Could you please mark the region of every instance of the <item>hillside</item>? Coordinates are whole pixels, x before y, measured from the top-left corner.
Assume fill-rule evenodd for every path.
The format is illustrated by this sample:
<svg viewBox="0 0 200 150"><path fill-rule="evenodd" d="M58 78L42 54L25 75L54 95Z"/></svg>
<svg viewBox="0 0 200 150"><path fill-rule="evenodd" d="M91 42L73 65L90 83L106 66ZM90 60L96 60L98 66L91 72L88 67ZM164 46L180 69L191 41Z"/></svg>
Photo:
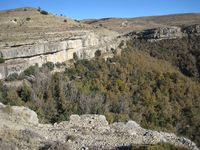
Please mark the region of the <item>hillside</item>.
<svg viewBox="0 0 200 150"><path fill-rule="evenodd" d="M83 20L82 22L88 24L96 26L100 26L116 31L120 33L127 33L131 31L135 31L147 29L162 27L176 26L180 26L185 25L185 26L197 24L200 24L200 14L198 13L193 13L189 14L179 14L160 16L145 17L131 18L114 18L96 19L92 20L92 19L87 20Z"/></svg>
<svg viewBox="0 0 200 150"><path fill-rule="evenodd" d="M0 69L0 79L4 79L10 75L14 73L19 74L29 67L37 64L41 66L49 61L55 63L64 63L72 59L75 54L79 59L88 59L94 57L96 51L100 50L103 52L109 52L111 48L116 48L120 41L117 40L118 33L105 29L101 28L97 29L95 28L61 16L56 16L50 13L43 10L39 10L32 8L22 8L20 9L4 11L0 12Z"/></svg>
<svg viewBox="0 0 200 150"><path fill-rule="evenodd" d="M177 133L179 135L186 136L199 144L199 126L200 94L200 87L199 83L193 81L183 75L168 62L151 57L146 53L142 53L134 49L131 46L123 51L121 56L117 56L106 61L99 58L89 61L86 60L78 61L73 68L66 68L65 73L56 73L53 77L44 65L43 69L36 66L25 71L25 75L34 76L34 79L23 80L21 88L12 87L6 88L1 84L1 103L13 105L23 105L29 107L37 112L41 121L54 123L69 119L71 114L102 114L106 116L109 122L124 121L131 119L136 121L146 128Z"/></svg>
<svg viewBox="0 0 200 150"><path fill-rule="evenodd" d="M200 43L200 14L182 14L152 17L132 18L108 18L97 20L76 21L62 16L56 16L48 12L32 8L22 8L0 12L0 113L3 124L0 124L0 148L7 144L12 147L11 141L17 146L23 146L23 149L47 149L53 146L68 146L72 149L86 149L86 147L110 149L118 147L122 148L144 150L148 149L180 150L185 149L198 150L194 143L200 147L200 62ZM132 120L130 124L121 122L128 122ZM20 140L28 138L21 143ZM12 130L15 125L17 130ZM96 114L94 115L83 115L85 114ZM20 111L16 113L15 109ZM28 132L30 136L26 137Z"/></svg>
<svg viewBox="0 0 200 150"><path fill-rule="evenodd" d="M49 33L60 33L58 32L69 30L69 28L73 28L74 27L78 28L82 25L81 24L71 19L65 17L57 16L54 15L45 11L33 8L21 8L12 10L5 11L1 11L0 14L0 34L1 32L0 41L3 42L8 42L8 40L13 40L13 41L17 40L21 41L22 40L26 40L27 36L30 39L36 39L45 38L45 35Z"/></svg>

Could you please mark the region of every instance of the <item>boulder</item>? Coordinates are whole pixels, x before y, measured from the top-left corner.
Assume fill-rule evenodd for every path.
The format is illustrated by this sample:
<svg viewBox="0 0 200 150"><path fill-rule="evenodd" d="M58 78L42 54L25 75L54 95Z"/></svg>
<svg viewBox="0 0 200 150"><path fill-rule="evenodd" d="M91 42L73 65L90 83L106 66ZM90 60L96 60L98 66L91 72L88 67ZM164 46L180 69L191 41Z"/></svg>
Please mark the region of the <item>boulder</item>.
<svg viewBox="0 0 200 150"><path fill-rule="evenodd" d="M39 121L38 120L37 114L33 111L28 108L24 107L14 106L12 106L12 114L11 114L13 118L16 118L14 119L18 122L22 122L21 121L25 123L36 124L38 124Z"/></svg>

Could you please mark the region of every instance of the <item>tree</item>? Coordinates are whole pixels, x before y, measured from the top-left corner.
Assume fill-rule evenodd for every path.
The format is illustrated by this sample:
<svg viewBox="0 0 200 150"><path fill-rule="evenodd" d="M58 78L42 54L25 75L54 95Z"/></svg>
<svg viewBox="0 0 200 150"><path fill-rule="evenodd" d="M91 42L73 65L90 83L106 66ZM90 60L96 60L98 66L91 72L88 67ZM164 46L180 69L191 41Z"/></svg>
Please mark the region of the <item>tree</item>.
<svg viewBox="0 0 200 150"><path fill-rule="evenodd" d="M31 95L31 88L28 84L27 86L27 83L23 82L23 84L22 88L20 92L20 96L23 101L26 102L30 101Z"/></svg>

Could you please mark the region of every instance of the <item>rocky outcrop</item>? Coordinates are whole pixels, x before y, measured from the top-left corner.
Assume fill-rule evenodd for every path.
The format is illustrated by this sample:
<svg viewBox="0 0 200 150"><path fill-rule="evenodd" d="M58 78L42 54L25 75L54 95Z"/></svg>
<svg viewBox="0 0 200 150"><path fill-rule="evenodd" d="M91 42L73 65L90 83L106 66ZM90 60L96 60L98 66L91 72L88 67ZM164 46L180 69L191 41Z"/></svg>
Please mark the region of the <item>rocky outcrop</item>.
<svg viewBox="0 0 200 150"><path fill-rule="evenodd" d="M56 39L48 41L49 40L43 40L29 41L29 43L17 45L11 42L6 46L1 47L0 50L1 57L6 60L4 64L0 64L0 80L14 73L20 74L22 72L30 66L37 64L39 65L39 68L43 64L47 62L60 63L73 59L74 54L78 55L78 59L90 59L94 57L97 50L99 50L103 53L111 52L111 49L116 49L119 44L120 40L116 39L118 34L110 31L106 31L102 30L101 32L98 31L87 30L83 31L69 31L66 35Z"/></svg>
<svg viewBox="0 0 200 150"><path fill-rule="evenodd" d="M191 141L183 137L178 137L174 134L170 133L159 132L151 130L144 129L134 121L129 121L125 123L121 122L114 123L109 125L105 117L101 115L73 115L70 117L70 121L65 121L58 124L56 122L54 125L46 124L39 124L38 122L37 115L32 111L27 108L14 106L14 107L6 106L0 103L0 149L4 148L11 149L51 149L57 147L64 149L72 150L81 149L111 149L122 146L127 146L131 144L154 144L162 142L167 142L176 145L182 146L188 148L192 150L198 150L197 146Z"/></svg>
<svg viewBox="0 0 200 150"><path fill-rule="evenodd" d="M151 41L161 40L164 39L179 38L193 34L199 35L200 31L199 25L196 25L187 27L165 26L149 26L148 28L152 27L155 29L149 29L143 28L143 31L139 31L135 30L135 26L130 25L133 23L129 19L125 21L120 29L129 29L125 32L117 32L113 30L108 30L100 26L97 27L86 25L68 18L56 16L50 13L47 15L42 15L37 9L31 8L23 8L19 9L0 12L0 60L4 59L5 63L0 63L0 79L3 79L14 73L19 74L29 67L38 64L39 67L47 62L60 63L73 59L74 53L80 59L90 59L94 57L97 50L100 50L102 54L106 54L110 56L112 50L117 48L120 42L125 39L145 39ZM104 19L101 21L118 21L115 19ZM130 32L124 36L124 34L128 32ZM113 23L112 28L115 28ZM131 32L134 30L138 32Z"/></svg>
<svg viewBox="0 0 200 150"><path fill-rule="evenodd" d="M195 25L184 27L182 28L184 29L182 29L184 33L191 34L195 34L199 35L200 33L200 25L197 24Z"/></svg>
<svg viewBox="0 0 200 150"><path fill-rule="evenodd" d="M133 39L141 39L149 41L155 41L167 39L181 38L184 37L191 35L199 35L200 33L200 25L191 25L193 26L181 27L172 26L170 27L166 27L150 29L145 30L137 32L131 32L125 35L127 37Z"/></svg>
<svg viewBox="0 0 200 150"><path fill-rule="evenodd" d="M37 114L33 111L25 107L21 107L15 106L12 107L3 105L4 104L0 103L0 107L1 111L2 111L6 114L6 112L9 116L9 120L10 119L15 122L18 123L16 122L20 123L25 122L23 123L38 124L39 122L39 121L37 117ZM6 116L6 115L1 115L2 118ZM3 118L6 119L8 118ZM12 120L13 119L15 120Z"/></svg>

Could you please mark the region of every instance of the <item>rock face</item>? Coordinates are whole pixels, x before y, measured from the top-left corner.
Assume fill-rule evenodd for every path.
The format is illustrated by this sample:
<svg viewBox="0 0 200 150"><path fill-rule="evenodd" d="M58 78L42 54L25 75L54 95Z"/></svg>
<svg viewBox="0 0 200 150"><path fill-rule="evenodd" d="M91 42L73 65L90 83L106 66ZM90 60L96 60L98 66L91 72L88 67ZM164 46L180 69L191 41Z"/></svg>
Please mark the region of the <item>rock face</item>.
<svg viewBox="0 0 200 150"><path fill-rule="evenodd" d="M13 73L17 73L19 74L23 71L30 66L37 64L40 66L46 62L61 63L73 59L73 55L76 54L78 57L78 59L90 59L94 57L97 50L101 50L102 53L111 52L111 49L116 49L119 44L118 40L116 39L117 35L111 32L109 36L101 33L99 33L92 31L81 31L79 32L71 32L68 36L62 37L64 39L58 39L54 41L44 41L36 43L26 44L18 46L15 45L7 47L1 47L0 52L2 58L6 60L6 62L0 65L0 79L8 76ZM70 35L74 35L71 38Z"/></svg>
<svg viewBox="0 0 200 150"><path fill-rule="evenodd" d="M181 38L184 37L191 35L199 35L200 33L200 25L191 25L193 26L181 27L176 27L174 26L170 27L166 27L150 29L145 30L137 32L131 32L125 35L127 37L134 39L141 39L151 41L155 41L167 39Z"/></svg>
<svg viewBox="0 0 200 150"><path fill-rule="evenodd" d="M102 54L109 56L112 52L113 49L117 49L121 41L132 38L143 39L151 41L174 38L180 38L192 34L200 34L200 25L196 25L183 28L169 25L167 26L159 25L148 26L148 28L155 27L152 29L141 28L144 30L137 32L132 32L135 28L135 23L138 24L141 20L128 19L124 21L124 19L103 19L100 21L110 23L112 28L128 29L127 32L117 32L114 30L109 30L102 27L109 27L104 24L103 26L92 26L81 23L68 18L53 15L49 13L46 15L41 14L39 10L32 8L22 8L24 9L9 10L0 12L0 58L6 61L0 64L0 79L3 79L14 73L19 74L29 67L36 64L40 67L46 62L61 63L73 59L75 53L78 59L90 59L94 57L97 50L100 50ZM123 22L123 27L117 26ZM150 21L146 21L141 24L146 23ZM129 34L123 35L128 32Z"/></svg>
<svg viewBox="0 0 200 150"><path fill-rule="evenodd" d="M7 43L7 45L3 45L1 42L2 47L0 47L0 55L6 62L0 65L0 79L5 78L11 74L15 73L19 74L29 67L36 64L40 66L46 62L61 63L73 59L75 54L80 59L90 59L94 57L97 50L100 50L102 54L106 54L112 53L112 49L117 49L121 41L125 39L141 39L151 41L155 41L159 40L168 39L180 38L192 35L200 35L200 25L192 25L194 26L182 27L172 27L149 29L138 32L131 32L125 35L120 36L115 32L103 29L99 30L85 30L69 31L65 33L56 38L44 40L40 39L30 41L30 40L20 44L16 45L16 43L12 41ZM51 34L57 34L53 33ZM58 34L62 33L57 33Z"/></svg>
<svg viewBox="0 0 200 150"><path fill-rule="evenodd" d="M54 14L42 15L37 9L29 8L25 8L23 9L19 9L0 12L0 58L5 60L5 63L0 63L0 79L6 78L8 76L13 73L19 74L29 67L37 64L40 66L46 62L61 63L73 59L73 55L76 54L78 57L78 59L90 59L94 57L97 50L99 50L103 53L107 53L111 52L111 49L115 49L119 45L119 40L117 39L118 33L116 32L104 29L96 29L83 24L77 22L71 19L53 15Z"/></svg>
<svg viewBox="0 0 200 150"><path fill-rule="evenodd" d="M57 148L70 150L83 149L111 149L116 148L122 146L127 146L131 144L156 144L160 142L167 142L176 145L182 146L188 148L192 150L198 150L197 146L191 141L183 137L178 137L171 133L167 133L144 129L134 121L129 121L125 123L121 122L114 123L109 125L105 117L101 115L73 115L70 117L70 121L61 122L61 123L52 125L48 124L39 124L38 122L37 115L32 111L27 108L14 106L12 107L6 106L0 103L0 145L0 149L4 148L9 149L50 149Z"/></svg>
<svg viewBox="0 0 200 150"><path fill-rule="evenodd" d="M183 32L189 34L198 34L199 36L200 32L200 25L199 24L195 24L197 25L188 26L184 28L183 27Z"/></svg>

